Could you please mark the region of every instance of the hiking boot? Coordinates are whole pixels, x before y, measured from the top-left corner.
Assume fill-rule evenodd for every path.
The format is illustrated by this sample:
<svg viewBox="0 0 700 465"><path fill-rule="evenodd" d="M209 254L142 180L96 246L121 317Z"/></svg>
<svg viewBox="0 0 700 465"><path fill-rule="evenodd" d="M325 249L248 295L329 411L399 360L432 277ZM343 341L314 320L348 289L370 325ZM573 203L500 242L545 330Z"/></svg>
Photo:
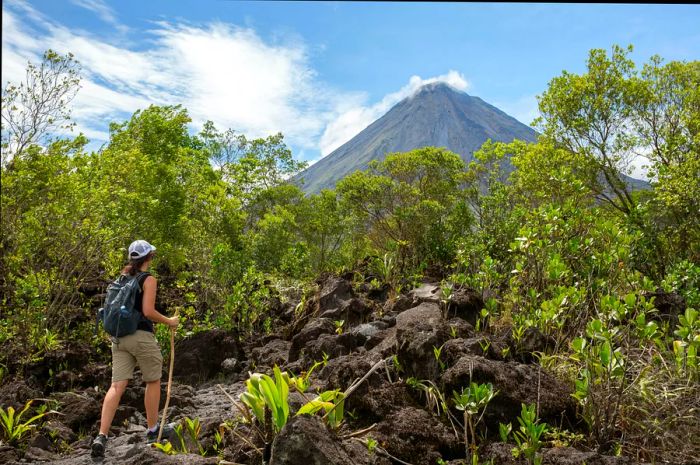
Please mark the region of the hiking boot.
<svg viewBox="0 0 700 465"><path fill-rule="evenodd" d="M105 448L107 440L107 437L103 434L98 434L93 441L91 447L91 455L94 457L104 457Z"/></svg>
<svg viewBox="0 0 700 465"><path fill-rule="evenodd" d="M163 432L161 440L167 440L174 431L175 423L167 423L163 428ZM155 443L157 440L160 426L153 432L147 430L146 436L146 440L147 444Z"/></svg>

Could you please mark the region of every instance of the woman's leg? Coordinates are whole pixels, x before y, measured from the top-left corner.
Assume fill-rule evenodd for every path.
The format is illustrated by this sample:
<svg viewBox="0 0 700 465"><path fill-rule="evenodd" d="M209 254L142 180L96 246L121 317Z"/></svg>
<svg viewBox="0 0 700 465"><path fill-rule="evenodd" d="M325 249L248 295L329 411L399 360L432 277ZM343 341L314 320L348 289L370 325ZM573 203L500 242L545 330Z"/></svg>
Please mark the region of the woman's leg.
<svg viewBox="0 0 700 465"><path fill-rule="evenodd" d="M158 421L158 414L161 390L160 389L160 379L157 380L149 382L147 381L144 398L144 402L146 411L147 423L149 429L155 427Z"/></svg>
<svg viewBox="0 0 700 465"><path fill-rule="evenodd" d="M132 342L131 336L125 336L119 340L118 344L112 343L112 384L107 392L103 402L100 426L100 434L107 436L112 422L122 396L126 389L129 379L133 378L133 373L136 363L135 357L128 352Z"/></svg>
<svg viewBox="0 0 700 465"><path fill-rule="evenodd" d="M138 351L134 353L141 371L143 379L146 384L144 399L148 429L154 428L158 422L158 415L161 392L161 385L160 380L162 375L163 359L160 349L156 341L153 333L142 331L137 331L135 336L138 341Z"/></svg>
<svg viewBox="0 0 700 465"><path fill-rule="evenodd" d="M100 424L100 434L107 436L112 422L122 396L128 384L128 378L127 380L117 381L113 382L111 386L107 392L103 403Z"/></svg>

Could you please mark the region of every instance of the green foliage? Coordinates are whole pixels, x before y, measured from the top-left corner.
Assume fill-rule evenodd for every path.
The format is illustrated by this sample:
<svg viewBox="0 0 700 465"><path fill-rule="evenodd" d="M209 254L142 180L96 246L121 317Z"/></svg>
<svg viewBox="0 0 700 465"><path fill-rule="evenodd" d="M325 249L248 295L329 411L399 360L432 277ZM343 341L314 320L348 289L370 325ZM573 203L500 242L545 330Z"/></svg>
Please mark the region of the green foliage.
<svg viewBox="0 0 700 465"><path fill-rule="evenodd" d="M265 213L256 225L255 232L251 239L251 247L255 261L263 271L285 271L294 276L298 276L305 264L303 256L300 263L295 263L294 256L296 250L295 246L296 236L293 231L297 228L294 214L285 207L275 206L272 210Z"/></svg>
<svg viewBox="0 0 700 465"><path fill-rule="evenodd" d="M470 446L474 453L476 450L476 433L475 429L481 420L489 402L497 395L498 391L494 391L492 383L478 384L472 381L467 389L463 388L460 394L453 390L453 397L455 408L464 412L464 433L465 447ZM469 441L469 436L471 436L471 444ZM475 419L478 414L479 417Z"/></svg>
<svg viewBox="0 0 700 465"><path fill-rule="evenodd" d="M661 283L661 287L668 292L676 292L683 296L688 307L696 308L700 308L700 264L689 262L691 261L680 261L673 266Z"/></svg>
<svg viewBox="0 0 700 465"><path fill-rule="evenodd" d="M510 423L507 424L499 423L499 437L500 435L501 442L506 443L508 440L508 438L512 431L512 424Z"/></svg>
<svg viewBox="0 0 700 465"><path fill-rule="evenodd" d="M679 339L673 341L673 348L675 357L676 365L680 373L686 375L691 379L697 380L700 379L699 375L698 352L700 349L700 319L696 310L692 308L687 308L684 314L679 316L679 322L677 328L674 333Z"/></svg>
<svg viewBox="0 0 700 465"><path fill-rule="evenodd" d="M10 445L17 446L21 445L27 434L37 426L36 422L51 412L41 411L23 422L22 417L27 413L31 406L33 400L29 400L21 411L17 412L11 405L5 409L0 406L0 417L3 436L3 440Z"/></svg>
<svg viewBox="0 0 700 465"><path fill-rule="evenodd" d="M361 234L366 234L377 251L390 252L395 250L398 269L404 271L417 265L421 255L437 260L450 259L452 254L451 246L468 225L469 214L467 209L459 207L461 194L459 188L462 181L463 162L459 156L446 150L428 147L405 153L390 154L381 162L372 162L368 171L354 173L339 182L337 188L344 204L361 222Z"/></svg>
<svg viewBox="0 0 700 465"><path fill-rule="evenodd" d="M341 206L336 192L324 189L318 194L305 197L296 207L296 211L299 237L305 245L308 258L307 269L301 273L305 275L311 272L316 274L331 270L338 266L344 261L341 250L347 236L347 232L350 227L350 220L347 214Z"/></svg>
<svg viewBox="0 0 700 465"><path fill-rule="evenodd" d="M339 390L322 391L318 396L301 407L296 415L312 415L323 409L326 413L324 417L331 428L337 430L343 422L344 416L344 401L345 397L344 393Z"/></svg>
<svg viewBox="0 0 700 465"><path fill-rule="evenodd" d="M398 287L398 281L399 277L397 272L395 258L393 254L388 252L383 255L383 258L375 257L372 263L372 269L374 273L382 283L389 284L393 290Z"/></svg>
<svg viewBox="0 0 700 465"><path fill-rule="evenodd" d="M602 49L590 50L586 73L578 75L566 72L551 81L548 88L539 99L539 125L546 139L585 159L582 182L595 194L596 198L627 216L631 223L648 235L653 258L669 247L685 258L698 253L698 203L700 185L697 130L700 119L700 91L700 62L673 62L663 65L661 57L655 56L638 72L629 55L633 49L613 46L610 56ZM655 221L649 223L639 217L644 208L625 180L633 153L649 152L653 191L651 200ZM656 273L663 269L663 263L651 262L649 271Z"/></svg>
<svg viewBox="0 0 700 465"><path fill-rule="evenodd" d="M541 439L543 434L547 431L548 427L547 423L540 423L536 413L534 404L529 405L521 404L521 415L517 418L520 425L519 429L515 431L514 436L517 446L512 451L514 456L518 458L521 454L526 458L530 464L537 465L542 463L542 457L537 454L542 445Z"/></svg>
<svg viewBox="0 0 700 465"><path fill-rule="evenodd" d="M574 447L584 441L586 435L579 433L575 433L564 429L560 429L554 426L549 426L543 435L546 441L551 447Z"/></svg>
<svg viewBox="0 0 700 465"><path fill-rule="evenodd" d="M435 384L435 383L429 380L424 380L420 381L410 376L406 381L407 385L416 390L420 391L425 397L428 410L435 413L438 417L443 412L448 412L448 406L443 394Z"/></svg>
<svg viewBox="0 0 700 465"><path fill-rule="evenodd" d="M265 410L271 412L273 424L275 432L279 432L286 423L289 415L289 406L287 398L289 391L289 386L278 367L274 366L274 379L267 375L258 373L252 373L246 383L247 390L240 395L240 400L250 409L257 420L260 424L265 425L266 421Z"/></svg>
<svg viewBox="0 0 700 465"><path fill-rule="evenodd" d="M614 46L610 58L604 50L597 49L590 51L587 63L587 72L581 75L566 72L550 81L548 88L539 99L540 112L542 116L539 120L540 126L547 138L560 144L571 152L582 154L594 164L594 170L586 177L590 188L601 199L626 214L631 214L637 207L623 179L621 169L626 169L629 162L625 157L634 147L635 141L631 134L631 119L633 115L631 104L636 92L632 80L634 76L634 63L626 56L633 50ZM599 129L605 127L604 132Z"/></svg>
<svg viewBox="0 0 700 465"><path fill-rule="evenodd" d="M270 288L265 283L265 276L252 265L244 273L240 281L236 282L229 292L222 311L218 314L215 322L218 327L226 329L236 329L242 332L250 331L264 324L267 305L267 301L271 293Z"/></svg>
<svg viewBox="0 0 700 465"><path fill-rule="evenodd" d="M62 346L57 333L47 328L45 328L42 332L40 328L32 328L29 338L30 342L34 348L36 355L43 354L54 351Z"/></svg>
<svg viewBox="0 0 700 465"><path fill-rule="evenodd" d="M368 437L366 441L366 445L369 453L370 455L375 453L375 451L378 445L378 441L370 437Z"/></svg>
<svg viewBox="0 0 700 465"><path fill-rule="evenodd" d="M653 225L660 231L661 239L665 246L675 251L682 257L697 256L700 246L700 218L698 214L700 193L700 168L698 128L700 121L700 62L670 62L664 65L661 57L655 55L643 66L639 78L635 80L638 95L634 102L636 130L649 151L650 171L654 193L652 202L656 219Z"/></svg>
<svg viewBox="0 0 700 465"><path fill-rule="evenodd" d="M509 172L507 164L507 157L522 151L526 144L518 140L511 144L494 143L489 140L474 154L474 159L469 165L465 174L466 194L468 204L474 212L479 233L477 237L463 237L460 241L460 261L468 273L472 273L478 268L482 257L487 256L499 262L506 258L505 253L521 222L518 217L521 213L517 207L511 194L511 188L507 183Z"/></svg>
<svg viewBox="0 0 700 465"><path fill-rule="evenodd" d="M573 395L579 402L583 408L583 418L599 442L606 442L612 433L618 416L618 408L625 383L625 360L621 348L616 346L620 329L607 327L600 319L594 319L589 322L586 329L586 338L575 338L571 344L574 353L571 357L583 363L575 384L576 389ZM607 301L607 306L612 302Z"/></svg>
<svg viewBox="0 0 700 465"><path fill-rule="evenodd" d="M200 456L207 456L207 451L200 442L201 428L201 424L198 418L192 419L186 417L174 427L174 431L176 438L176 442L154 443L151 445L167 455L188 454L195 450Z"/></svg>

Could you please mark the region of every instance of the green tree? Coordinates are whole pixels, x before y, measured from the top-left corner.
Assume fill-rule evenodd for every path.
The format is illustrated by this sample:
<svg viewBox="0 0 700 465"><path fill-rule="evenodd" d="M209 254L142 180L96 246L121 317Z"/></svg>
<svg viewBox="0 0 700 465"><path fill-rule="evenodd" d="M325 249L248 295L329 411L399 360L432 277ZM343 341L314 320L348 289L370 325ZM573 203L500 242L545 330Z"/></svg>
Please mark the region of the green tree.
<svg viewBox="0 0 700 465"><path fill-rule="evenodd" d="M112 125L109 144L94 156L94 173L90 180L95 206L110 225L117 243L126 244L135 237L143 237L158 245L161 263L168 263L175 271L187 263L202 273L206 273L210 264L213 244L222 243L225 247L240 248L244 216L240 212L241 201L230 195L220 173L211 166L208 155L197 139L189 135L187 125L190 121L186 111L179 106L165 107L152 106L135 113L129 121ZM123 251L115 250L111 262L112 273L124 258Z"/></svg>
<svg viewBox="0 0 700 465"><path fill-rule="evenodd" d="M239 196L247 204L254 201L261 192L285 183L287 179L302 170L308 165L304 162L295 160L290 149L284 144L284 136L280 133L263 138L249 139L244 135L231 130L220 132L216 129L213 123L209 121L204 126L199 135L203 147L212 161L221 170L224 180L229 184L232 195Z"/></svg>
<svg viewBox="0 0 700 465"><path fill-rule="evenodd" d="M256 223L255 228L251 232L251 248L254 259L259 269L263 271L284 271L285 259L289 260L297 242L297 225L294 213L284 206L278 205L268 212ZM296 266L291 271L299 271Z"/></svg>
<svg viewBox="0 0 700 465"><path fill-rule="evenodd" d="M7 83L2 93L2 164L4 165L13 157L21 156L31 144L47 144L49 137L56 132L72 128L73 124L70 120L71 109L70 104L79 89L80 75L80 66L71 53L63 56L52 50L46 50L39 65L28 62L25 81L18 84Z"/></svg>
<svg viewBox="0 0 700 465"><path fill-rule="evenodd" d="M44 151L35 145L29 147L3 171L3 188L0 196L2 205L2 273L4 305L17 317L24 337L30 334L29 327L42 331L46 329L61 329L76 313L80 314L80 294L76 291L100 275L101 262L106 249L112 246L105 221L93 207L91 191L86 181L86 174L89 170L89 156L82 151L87 140L82 136L72 140L62 140L51 143Z"/></svg>
<svg viewBox="0 0 700 465"><path fill-rule="evenodd" d="M462 200L460 186L463 180L464 164L459 156L444 149L428 147L409 152L390 154L382 162L372 161L367 171L353 173L338 183L337 189L345 204L363 223L366 231L376 250L383 252L397 250L399 267L416 265L419 258L444 258L443 246L454 242L452 235L461 233L457 228L449 228L450 216L454 206ZM468 221L452 221L453 225L468 227ZM463 215L468 214L468 209L458 207L455 211Z"/></svg>
<svg viewBox="0 0 700 465"><path fill-rule="evenodd" d="M512 150L513 155L511 161L515 169L510 178L513 188L513 192L519 203L530 208L536 208L545 204L564 204L571 201L575 206L591 206L594 195L587 187L586 180L594 168L588 158L579 154L553 145L545 140L538 143L524 145L520 145L520 150Z"/></svg>
<svg viewBox="0 0 700 465"><path fill-rule="evenodd" d="M614 46L610 57L604 50L596 49L590 51L586 72L579 75L566 72L552 80L538 102L542 117L537 121L547 143L581 157L586 166L579 177L598 200L622 213L634 228L643 233L636 247L639 266L648 274L659 276L678 253L683 258L696 258L700 253L700 218L698 196L700 189L700 171L698 133L700 126L700 62L672 62L662 66L662 59L655 55L639 72L628 56L632 49ZM647 157L654 191L650 193L634 193L626 177L630 172L630 161L638 157Z"/></svg>
<svg viewBox="0 0 700 465"><path fill-rule="evenodd" d="M473 235L462 238L462 257L466 268L473 271L479 268L484 256L493 258L500 262L506 262L510 242L515 236L520 223L521 212L513 194L513 188L508 181L512 169L509 165L508 159L526 151L527 145L522 141L515 141L508 144L488 140L481 148L474 153L474 160L469 164L465 177L465 194L476 219L476 227Z"/></svg>
<svg viewBox="0 0 700 465"><path fill-rule="evenodd" d="M340 250L344 240L350 236L347 231L351 228L346 212L342 209L336 191L324 189L318 194L307 197L299 205L297 209L297 224L300 236L306 245L309 255L309 261L313 274L318 274L324 271L328 271L332 266L339 264L339 258Z"/></svg>
<svg viewBox="0 0 700 465"><path fill-rule="evenodd" d="M536 120L545 138L571 152L587 157L595 166L587 180L588 187L596 194L597 198L625 214L630 215L635 211L637 204L625 179L637 146L632 123L633 103L639 93L632 80L635 75L635 64L627 55L633 50L631 46L626 49L614 45L611 56L601 49L594 49L589 53L586 72L579 75L564 71L562 75L551 80L546 91L538 98L541 117Z"/></svg>
<svg viewBox="0 0 700 465"><path fill-rule="evenodd" d="M640 97L634 102L635 128L647 154L654 193L652 207L654 224L660 228L667 241L667 248L687 258L700 259L700 61L686 62L673 61L663 66L661 57L655 56L642 69L640 78L636 80Z"/></svg>

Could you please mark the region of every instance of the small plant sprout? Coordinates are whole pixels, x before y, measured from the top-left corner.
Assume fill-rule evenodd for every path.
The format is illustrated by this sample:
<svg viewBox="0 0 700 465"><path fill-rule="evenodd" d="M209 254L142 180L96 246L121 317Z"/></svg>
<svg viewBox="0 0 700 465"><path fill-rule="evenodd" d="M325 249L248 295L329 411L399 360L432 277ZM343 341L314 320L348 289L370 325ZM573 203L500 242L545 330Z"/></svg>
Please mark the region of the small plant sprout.
<svg viewBox="0 0 700 465"><path fill-rule="evenodd" d="M403 367L402 367L397 355L394 355L391 360L392 360L392 364L397 374L401 373L403 371Z"/></svg>
<svg viewBox="0 0 700 465"><path fill-rule="evenodd" d="M491 346L491 341L488 339L481 339L478 341L483 354L486 356Z"/></svg>
<svg viewBox="0 0 700 465"><path fill-rule="evenodd" d="M345 321L346 320L335 320L334 323L335 327L335 331L337 335L343 334L343 329Z"/></svg>
<svg viewBox="0 0 700 465"><path fill-rule="evenodd" d="M154 443L153 444L153 448L154 447L163 453L167 455L176 455L178 451L174 448L173 443L169 442L161 443L156 442Z"/></svg>
<svg viewBox="0 0 700 465"><path fill-rule="evenodd" d="M438 364L441 371L444 371L446 368L445 362L441 359L442 350L444 346L444 344L438 348L437 347L433 347L434 356Z"/></svg>
<svg viewBox="0 0 700 465"><path fill-rule="evenodd" d="M201 424L198 418L192 419L185 417L182 423L175 426L174 431L177 439L175 443L167 442L163 444L155 442L151 445L167 455L175 455L179 453L190 454L190 449L188 443L192 445L201 456L205 456L207 452L200 441L201 429ZM214 450L221 446L223 438L221 433L217 430L215 437ZM187 436L187 441L185 438L185 433Z"/></svg>
<svg viewBox="0 0 700 465"><path fill-rule="evenodd" d="M227 431L231 431L231 426L226 422L220 424L217 430L214 434L214 439L213 448L216 453L220 456L223 454L223 450L225 446L224 443L225 435Z"/></svg>
<svg viewBox="0 0 700 465"><path fill-rule="evenodd" d="M395 288L397 275L396 270L396 262L393 255L388 252L384 254L382 259L376 257L373 263L373 271L384 284L388 284L391 288Z"/></svg>
<svg viewBox="0 0 700 465"><path fill-rule="evenodd" d="M480 384L472 382L468 388L463 388L461 393L453 392L455 407L464 412L464 437L467 456L469 456L469 448L476 451L476 434L475 429L482 418L486 407L491 400L497 395L498 391L494 391L492 383ZM475 421L475 416L481 412L480 416ZM471 436L471 444L468 438Z"/></svg>
<svg viewBox="0 0 700 465"><path fill-rule="evenodd" d="M527 405L521 404L521 414L518 420L520 427L514 434L517 447L512 450L513 456L517 458L522 454L527 459L529 464L534 465L539 465L542 461L542 457L537 455L537 453L541 447L541 437L547 430L549 426L545 423L539 423L535 410L535 404Z"/></svg>
<svg viewBox="0 0 700 465"><path fill-rule="evenodd" d="M442 296L441 298L441 302L443 306L443 315L447 318L450 303L452 299L454 283L443 281L441 284L441 292Z"/></svg>
<svg viewBox="0 0 700 465"><path fill-rule="evenodd" d="M191 441L197 448L200 455L203 456L205 455L205 451L199 440L199 437L201 433L201 424L199 418L191 419L185 416L184 422L186 431Z"/></svg>
<svg viewBox="0 0 700 465"><path fill-rule="evenodd" d="M426 402L428 410L435 412L437 416L441 416L441 410L447 412L447 406L443 396L439 389L432 381L428 380L420 381L413 377L411 377L406 380L407 385L416 390L423 392L426 397Z"/></svg>
<svg viewBox="0 0 700 465"><path fill-rule="evenodd" d="M480 462L479 456L477 452L475 452L477 451L473 452L471 458L472 458L471 463L471 465L493 465L493 459L491 459L485 462Z"/></svg>
<svg viewBox="0 0 700 465"><path fill-rule="evenodd" d="M499 434L501 441L501 442L506 443L510 434L512 430L512 424L510 423L507 424L499 423Z"/></svg>
<svg viewBox="0 0 700 465"><path fill-rule="evenodd" d="M369 454L374 454L378 445L378 441L371 437L367 437L366 444Z"/></svg>
<svg viewBox="0 0 700 465"><path fill-rule="evenodd" d="M322 393L299 409L296 415L301 415L308 414L312 415L323 409L326 413L325 417L329 426L336 430L341 426L344 416L344 401L345 395L339 390L330 390Z"/></svg>
<svg viewBox="0 0 700 465"><path fill-rule="evenodd" d="M317 360L308 371L304 372L298 377L290 374L288 377L288 384L293 387L299 392L303 394L309 389L310 385L310 377L314 370L324 364Z"/></svg>

